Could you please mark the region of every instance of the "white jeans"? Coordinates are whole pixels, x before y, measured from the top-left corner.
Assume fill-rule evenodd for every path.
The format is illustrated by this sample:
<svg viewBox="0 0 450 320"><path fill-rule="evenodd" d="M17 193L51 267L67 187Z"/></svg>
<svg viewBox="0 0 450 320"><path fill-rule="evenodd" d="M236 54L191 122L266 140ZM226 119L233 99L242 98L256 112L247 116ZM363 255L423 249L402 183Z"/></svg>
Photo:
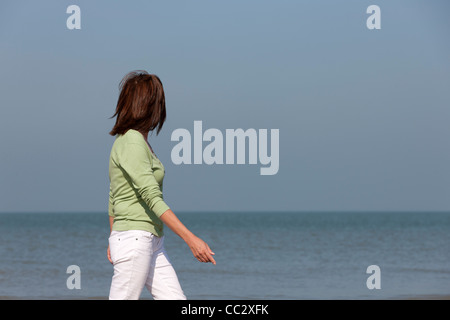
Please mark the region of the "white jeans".
<svg viewBox="0 0 450 320"><path fill-rule="evenodd" d="M110 251L111 257L114 267L114 274L112 278L109 297L110 300L138 300L145 285L155 300L185 300L186 298L179 283L176 273L169 260L163 245L164 237L158 237L147 231L135 230L127 231L113 231L109 238Z"/></svg>

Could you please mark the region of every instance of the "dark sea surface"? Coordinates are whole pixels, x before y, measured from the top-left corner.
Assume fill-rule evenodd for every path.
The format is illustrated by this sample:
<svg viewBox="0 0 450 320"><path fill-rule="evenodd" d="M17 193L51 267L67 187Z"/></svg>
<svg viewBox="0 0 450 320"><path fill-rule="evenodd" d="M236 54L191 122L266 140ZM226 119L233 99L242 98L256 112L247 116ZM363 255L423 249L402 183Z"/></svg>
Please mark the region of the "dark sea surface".
<svg viewBox="0 0 450 320"><path fill-rule="evenodd" d="M195 260L186 244L166 227L165 246L187 298L194 299L402 299L450 296L450 213L438 212L310 212L289 213L275 212L247 212L243 213L216 212L212 213L176 213L181 221L192 231L207 242L215 253L216 265L199 263ZM1 213L0 218L0 299L107 299L113 268L106 257L109 232L108 213ZM80 267L80 289L68 289L66 282L71 274L66 271L71 264ZM368 289L366 282L371 275L366 272L371 264L379 267L380 289ZM144 289L141 299L151 299L150 294Z"/></svg>

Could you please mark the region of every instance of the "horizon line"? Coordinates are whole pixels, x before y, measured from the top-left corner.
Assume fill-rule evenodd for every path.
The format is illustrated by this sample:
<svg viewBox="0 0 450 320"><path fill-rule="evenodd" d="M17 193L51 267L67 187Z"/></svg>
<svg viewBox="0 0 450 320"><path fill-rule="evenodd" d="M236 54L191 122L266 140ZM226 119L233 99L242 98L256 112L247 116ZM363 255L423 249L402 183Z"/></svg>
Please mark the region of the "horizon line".
<svg viewBox="0 0 450 320"><path fill-rule="evenodd" d="M450 213L450 210L408 210L404 209L400 210L390 210L386 209L378 210L341 210L343 209L335 210L320 210L314 209L316 210L177 210L176 214L177 213L184 214L200 214L209 213L213 214L224 213L241 213L245 214L264 213L330 213L363 213L368 214L373 213ZM108 215L108 211L88 211L84 210L82 211L0 211L0 214L104 214Z"/></svg>

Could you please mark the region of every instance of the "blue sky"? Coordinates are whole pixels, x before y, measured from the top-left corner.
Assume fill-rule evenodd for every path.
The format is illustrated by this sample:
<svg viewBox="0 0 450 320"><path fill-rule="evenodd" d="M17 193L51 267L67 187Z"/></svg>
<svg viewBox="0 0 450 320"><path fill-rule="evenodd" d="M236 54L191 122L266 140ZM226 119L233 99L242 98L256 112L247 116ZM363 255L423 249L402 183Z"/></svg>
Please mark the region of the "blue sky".
<svg viewBox="0 0 450 320"><path fill-rule="evenodd" d="M450 210L450 125L450 40L448 36L450 4L446 1L400 1L3 1L0 5L0 107L0 212L75 212L106 211L109 184L108 177L109 154L114 138L109 135L121 78L130 70L143 69L159 75L165 86L168 117L161 133L150 137L149 141L165 166L164 198L174 211L345 210L381 211L386 210ZM260 165L173 165L170 155L175 143L169 138L176 128L185 128L193 132L194 120L202 120L204 129L280 129L280 169L274 176L259 176ZM373 3L381 7L381 30L368 30L366 8ZM81 8L81 30L68 30L66 8L73 3Z"/></svg>

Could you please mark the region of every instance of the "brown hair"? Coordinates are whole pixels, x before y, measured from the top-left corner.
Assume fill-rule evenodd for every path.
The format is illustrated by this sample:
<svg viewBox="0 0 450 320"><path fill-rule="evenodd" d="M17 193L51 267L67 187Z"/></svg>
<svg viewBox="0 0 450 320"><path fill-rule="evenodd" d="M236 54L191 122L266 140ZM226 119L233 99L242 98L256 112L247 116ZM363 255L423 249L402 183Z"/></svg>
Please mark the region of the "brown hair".
<svg viewBox="0 0 450 320"><path fill-rule="evenodd" d="M157 135L162 128L166 118L165 97L162 83L157 75L150 74L143 70L129 72L121 81L119 85L120 94L118 100L115 113L111 118L117 116L116 122L113 128L109 134L113 136L117 134L123 134L129 129L134 129L141 132L148 132L157 129Z"/></svg>

